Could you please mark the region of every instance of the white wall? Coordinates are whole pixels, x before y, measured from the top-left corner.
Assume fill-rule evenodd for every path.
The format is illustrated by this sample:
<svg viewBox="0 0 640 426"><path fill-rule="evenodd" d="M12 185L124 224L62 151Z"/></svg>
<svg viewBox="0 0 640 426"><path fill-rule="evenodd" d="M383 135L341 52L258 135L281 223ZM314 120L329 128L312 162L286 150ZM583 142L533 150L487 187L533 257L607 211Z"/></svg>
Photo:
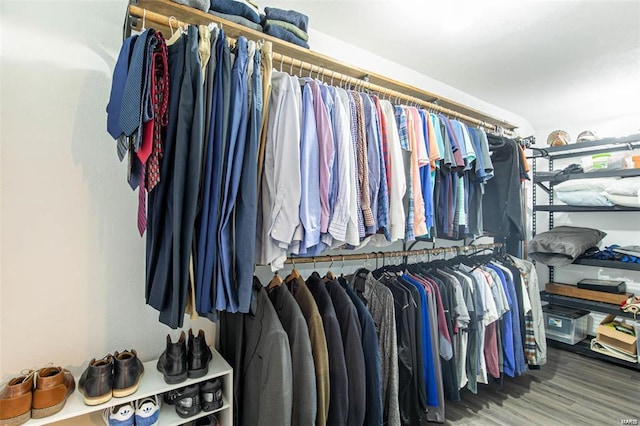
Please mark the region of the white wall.
<svg viewBox="0 0 640 426"><path fill-rule="evenodd" d="M105 106L108 100L113 66L119 52L126 1L74 2L4 1L2 5L2 119L1 142L2 225L0 357L0 381L22 369L37 367L49 362L64 366L83 366L92 358L134 347L145 361L162 353L166 332L175 337L177 333L157 321L158 313L144 303L144 240L139 236L136 225L137 196L127 185L125 164L118 161L114 142L106 132ZM209 341L213 341L213 324L201 319L191 325L205 329Z"/></svg>

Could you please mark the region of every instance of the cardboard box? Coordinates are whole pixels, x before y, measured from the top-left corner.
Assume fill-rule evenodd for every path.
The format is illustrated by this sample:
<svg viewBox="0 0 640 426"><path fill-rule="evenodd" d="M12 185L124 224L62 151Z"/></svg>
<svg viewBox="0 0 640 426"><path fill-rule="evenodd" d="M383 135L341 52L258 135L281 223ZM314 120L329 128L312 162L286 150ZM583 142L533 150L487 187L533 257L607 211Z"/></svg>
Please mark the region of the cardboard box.
<svg viewBox="0 0 640 426"><path fill-rule="evenodd" d="M637 338L635 328L632 324L616 320L616 315L610 314L600 323L596 330L598 340L617 349L630 355L637 355L638 351L637 346ZM620 330L629 330L629 332L625 332Z"/></svg>

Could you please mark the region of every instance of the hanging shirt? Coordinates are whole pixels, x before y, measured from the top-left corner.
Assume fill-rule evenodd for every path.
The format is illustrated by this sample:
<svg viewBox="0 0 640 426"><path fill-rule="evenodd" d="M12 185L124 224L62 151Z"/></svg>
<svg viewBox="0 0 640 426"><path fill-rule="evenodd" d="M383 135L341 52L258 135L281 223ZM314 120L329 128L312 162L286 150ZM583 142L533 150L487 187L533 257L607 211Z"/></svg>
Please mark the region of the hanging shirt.
<svg viewBox="0 0 640 426"><path fill-rule="evenodd" d="M371 208L369 175L368 152L366 131L365 110L359 93L352 90L351 94L355 107L355 124L354 126L356 138L356 151L358 179L360 190L360 207L362 211L364 230L362 237L371 231L375 224L374 216Z"/></svg>
<svg viewBox="0 0 640 426"><path fill-rule="evenodd" d="M320 243L320 219L321 214L320 201L320 182L318 137L313 105L313 97L311 88L309 84L305 84L302 90L302 112L300 154L301 191L300 206L300 218L304 231L304 236L299 249L299 254L306 254L308 249Z"/></svg>
<svg viewBox="0 0 640 426"><path fill-rule="evenodd" d="M405 234L405 224L406 218L403 200L407 189L404 164L402 157L402 151L397 124L395 118L393 107L390 102L382 100L380 103L382 113L387 124L386 128L389 157L389 168L387 169L389 189L389 228L390 240L393 241L404 238Z"/></svg>
<svg viewBox="0 0 640 426"><path fill-rule="evenodd" d="M379 152L380 182L378 194L378 207L377 211L378 227L379 231L384 235L384 239L380 238L384 244L390 243L389 224L389 190L387 164L389 161L389 155L387 134L386 127L387 123L384 117L380 115L379 102L378 97L373 97L374 107L372 112L375 119Z"/></svg>
<svg viewBox="0 0 640 426"><path fill-rule="evenodd" d="M332 180L335 193L332 205L333 209L328 230L334 241L343 242L347 241L347 233L349 220L350 210L351 195L353 191L352 184L353 176L352 146L350 132L348 109L343 101L339 99L337 88L327 87L334 101L334 105L332 111L332 123L335 146L335 150L334 171Z"/></svg>
<svg viewBox="0 0 640 426"><path fill-rule="evenodd" d="M419 139L422 135L416 122L416 118L419 122L419 117L415 108L411 108L405 107L405 112L407 116L407 126L409 142L412 153L411 167L414 202L414 233L417 238L427 233L425 221L425 217L424 200L422 194L420 175L420 165L428 163L428 158L426 155L426 149L424 149L424 142L423 137ZM420 148L421 144L423 149Z"/></svg>
<svg viewBox="0 0 640 426"><path fill-rule="evenodd" d="M301 113L301 102L302 96L299 83L291 79L287 73L274 71L272 75L272 90L270 101L262 185L262 212L263 216L262 241L262 252L257 254L258 263L271 265L273 271L281 269L287 257L287 250L293 239L294 232L300 221L299 209L301 196L300 157Z"/></svg>
<svg viewBox="0 0 640 426"><path fill-rule="evenodd" d="M360 243L359 224L362 223L362 232L364 236L364 228L362 216L359 204L359 189L357 177L357 159L356 161L354 130L352 127L352 114L349 94L344 90L340 88L335 88L337 94L337 98L342 106L341 110L344 112L344 116L340 115L340 110L337 110L337 116L342 122L341 126L342 130L336 133L339 141L348 136L344 141L347 145L347 157L344 162L346 169L350 190L348 194L348 218L345 242L349 245L356 246Z"/></svg>
<svg viewBox="0 0 640 426"><path fill-rule="evenodd" d="M361 93L358 95L361 97L364 115L366 156L368 165L368 182L370 206L373 220L372 224L365 229L367 234L375 234L379 228L378 221L378 197L381 178L379 140L377 128L377 114L373 103L368 95Z"/></svg>
<svg viewBox="0 0 640 426"><path fill-rule="evenodd" d="M441 128L440 120L436 114L431 113L429 116L431 124L432 124L436 142L437 143L440 159L445 159L445 149L443 137L442 133ZM436 167L440 167L439 163L436 163Z"/></svg>
<svg viewBox="0 0 640 426"><path fill-rule="evenodd" d="M310 85L313 96L314 104L314 109L318 139L320 166L320 201L321 211L320 230L321 234L327 233L329 224L330 212L329 196L334 156L334 148L332 128L328 113L323 101L318 83L312 80L308 80L307 84Z"/></svg>
<svg viewBox="0 0 640 426"><path fill-rule="evenodd" d="M403 201L404 209L406 214L405 229L405 242L411 242L415 240L414 225L414 204L415 202L413 192L413 177L411 168L412 166L411 159L412 155L408 137L407 122L406 114L402 106L395 106L395 115L398 128L398 133L403 156L403 160L405 172L406 186L407 190Z"/></svg>

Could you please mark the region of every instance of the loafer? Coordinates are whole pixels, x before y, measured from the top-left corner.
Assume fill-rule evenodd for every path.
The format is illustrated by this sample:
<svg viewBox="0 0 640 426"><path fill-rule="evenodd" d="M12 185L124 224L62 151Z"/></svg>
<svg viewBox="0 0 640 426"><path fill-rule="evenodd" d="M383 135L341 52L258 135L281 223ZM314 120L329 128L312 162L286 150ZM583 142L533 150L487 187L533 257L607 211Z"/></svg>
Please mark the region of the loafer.
<svg viewBox="0 0 640 426"><path fill-rule="evenodd" d="M186 418L193 416L201 412L201 408L199 390L199 384L193 384L182 389L180 398L175 402L175 410L179 417Z"/></svg>
<svg viewBox="0 0 640 426"><path fill-rule="evenodd" d="M135 413L135 426L157 426L160 414L161 400L156 394L142 399L137 400L135 404L136 408Z"/></svg>
<svg viewBox="0 0 640 426"><path fill-rule="evenodd" d="M107 402L112 398L113 380L113 367L114 363L112 355L108 355L103 358L98 360L93 359L81 376L78 387L81 393L83 393L85 404L90 406L97 405Z"/></svg>
<svg viewBox="0 0 640 426"><path fill-rule="evenodd" d="M176 343L172 343L170 335L167 335L166 342L166 349L161 355L157 363L157 370L163 374L164 381L168 384L175 384L180 383L186 380L188 376L187 365L187 354L184 330Z"/></svg>
<svg viewBox="0 0 640 426"><path fill-rule="evenodd" d="M117 405L104 409L102 416L104 422L106 426L134 426L135 424L134 409L131 403L127 403L123 404Z"/></svg>
<svg viewBox="0 0 640 426"><path fill-rule="evenodd" d="M212 353L206 342L203 330L199 330L198 336L194 336L192 331L190 328L189 333L188 358L188 378L199 378L204 376L208 373L209 363L212 358Z"/></svg>
<svg viewBox="0 0 640 426"><path fill-rule="evenodd" d="M31 411L33 395L34 377L34 372L30 371L12 379L8 382L5 388L0 391L0 425L4 426L9 425L13 426L20 425L28 421L31 417Z"/></svg>
<svg viewBox="0 0 640 426"><path fill-rule="evenodd" d="M216 378L205 382L200 384L200 396L201 406L203 411L208 412L216 410L222 407L223 403L222 394L222 383L220 379Z"/></svg>
<svg viewBox="0 0 640 426"><path fill-rule="evenodd" d="M33 419L43 418L57 413L63 409L69 396L75 391L75 380L72 374L67 370L57 367L49 367L38 370L36 380L35 389L33 392L33 397L31 415Z"/></svg>
<svg viewBox="0 0 640 426"><path fill-rule="evenodd" d="M114 397L125 397L136 392L138 388L140 380L144 372L144 367L137 355L136 351L132 349L131 351L123 351L121 354L116 351L113 358L114 362L114 377L112 393Z"/></svg>

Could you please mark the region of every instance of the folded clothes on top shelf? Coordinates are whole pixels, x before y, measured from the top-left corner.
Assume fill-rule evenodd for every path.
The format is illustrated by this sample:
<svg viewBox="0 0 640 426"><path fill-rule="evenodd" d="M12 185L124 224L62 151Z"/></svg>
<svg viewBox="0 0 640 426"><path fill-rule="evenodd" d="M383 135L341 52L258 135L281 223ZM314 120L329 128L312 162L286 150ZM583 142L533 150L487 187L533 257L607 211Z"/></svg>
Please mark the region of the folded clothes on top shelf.
<svg viewBox="0 0 640 426"><path fill-rule="evenodd" d="M309 37L307 33L296 26L290 23L285 21L269 19L265 19L263 22L263 25L273 25L281 27L291 32L303 41L308 42Z"/></svg>
<svg viewBox="0 0 640 426"><path fill-rule="evenodd" d="M265 7L265 11L266 19L273 20L278 20L290 23L294 25L303 31L308 33L308 16L296 11L292 10L286 10L275 8Z"/></svg>
<svg viewBox="0 0 640 426"><path fill-rule="evenodd" d="M309 44L304 40L300 38L293 33L280 26L274 25L265 25L263 28L264 33L273 36L282 40L287 41L302 47L309 49Z"/></svg>
<svg viewBox="0 0 640 426"><path fill-rule="evenodd" d="M241 16L258 25L261 21L258 8L247 1L223 0L211 0L210 5L210 10L221 13L232 15Z"/></svg>
<svg viewBox="0 0 640 426"><path fill-rule="evenodd" d="M237 15L233 15L212 11L214 10L209 10L208 13L218 17L238 24L257 31L262 32L263 30L262 25L253 22L247 19L242 16Z"/></svg>
<svg viewBox="0 0 640 426"><path fill-rule="evenodd" d="M184 5L192 7L200 10L206 13L210 6L210 0L172 0L173 2Z"/></svg>

